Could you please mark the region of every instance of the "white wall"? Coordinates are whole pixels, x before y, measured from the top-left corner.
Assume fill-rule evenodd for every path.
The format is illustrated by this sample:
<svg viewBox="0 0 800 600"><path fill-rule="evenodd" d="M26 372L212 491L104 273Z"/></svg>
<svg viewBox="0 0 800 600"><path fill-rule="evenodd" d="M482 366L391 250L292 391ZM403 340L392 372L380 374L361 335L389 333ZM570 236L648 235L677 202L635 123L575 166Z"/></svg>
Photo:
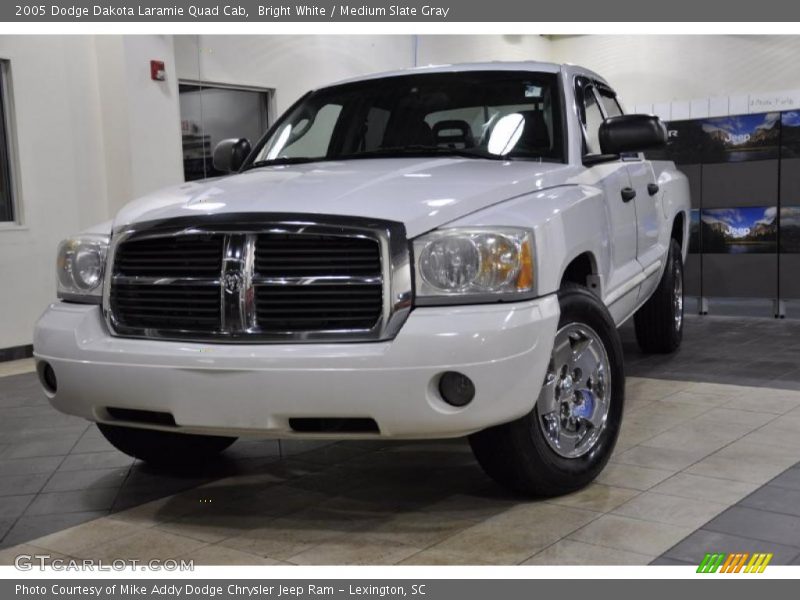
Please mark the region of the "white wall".
<svg viewBox="0 0 800 600"><path fill-rule="evenodd" d="M413 66L414 52L413 37L408 35L273 36L202 36L175 36L175 52L178 75L182 79L270 88L276 89L274 98L277 112L281 113L303 94L310 89L339 80L374 72L407 68Z"/></svg>
<svg viewBox="0 0 800 600"><path fill-rule="evenodd" d="M0 226L0 349L30 343L35 319L55 297L55 251L59 240L109 218L117 208L134 197L168 184L182 181L179 116L171 37L145 36L119 37L55 36L0 36L0 58L11 60L12 116L16 130L19 204L22 224L11 228ZM149 80L149 59L165 59L171 81L161 86Z"/></svg>
<svg viewBox="0 0 800 600"><path fill-rule="evenodd" d="M510 61L550 61L552 52L551 43L548 38L538 35L424 35L418 36L417 59L418 65L439 64L448 64L462 62Z"/></svg>
<svg viewBox="0 0 800 600"><path fill-rule="evenodd" d="M0 36L0 57L10 60L13 108L18 150L18 185L24 226L13 230L0 229L0 348L30 343L34 321L55 295L55 252L57 241L70 233L92 224L98 214L105 214L105 175L101 126L95 116L99 109L96 82L96 65L93 41L89 38L73 36L56 37L42 36Z"/></svg>
<svg viewBox="0 0 800 600"><path fill-rule="evenodd" d="M172 36L97 36L95 40L98 66L98 81L101 103L101 117L108 162L107 195L112 214L130 200L183 180L179 102ZM164 82L153 81L150 76L150 59L164 61L167 78Z"/></svg>
<svg viewBox="0 0 800 600"><path fill-rule="evenodd" d="M630 111L638 104L649 105L697 99L708 103L708 98L744 95L754 91L773 91L800 88L800 36L633 36L456 35L433 35L343 36L175 36L175 51L178 76L185 79L276 88L276 111L281 112L308 89L355 75L418 65L501 60L533 60L576 63L594 69L606 77L620 94Z"/></svg>
<svg viewBox="0 0 800 600"><path fill-rule="evenodd" d="M699 35L641 36L592 35L588 36L557 36L552 39L552 59L556 62L568 62L582 65L602 74L620 95L629 111L636 105L743 95L750 92L773 91L800 88L800 36Z"/></svg>

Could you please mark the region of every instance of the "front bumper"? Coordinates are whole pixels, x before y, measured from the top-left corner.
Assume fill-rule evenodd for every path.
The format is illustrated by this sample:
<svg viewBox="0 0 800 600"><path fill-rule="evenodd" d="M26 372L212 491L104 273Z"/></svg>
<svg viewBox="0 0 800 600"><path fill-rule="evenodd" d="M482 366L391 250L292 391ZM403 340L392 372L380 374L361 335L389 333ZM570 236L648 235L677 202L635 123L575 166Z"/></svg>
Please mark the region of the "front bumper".
<svg viewBox="0 0 800 600"><path fill-rule="evenodd" d="M520 417L532 410L546 371L559 316L558 298L553 295L526 302L456 307L427 307L414 309L394 341L375 343L304 344L216 344L119 338L109 334L99 306L53 303L37 322L34 338L35 357L40 364L50 363L57 377L57 392L47 394L54 408L94 421L142 426L110 417L107 407L166 412L172 414L178 430L193 433L287 437L339 437L343 435L297 433L288 425L291 418L372 418L378 425L380 434L359 434L346 437L436 438L461 436ZM472 403L457 409L441 400L436 382L444 371L459 371L473 380L477 392Z"/></svg>

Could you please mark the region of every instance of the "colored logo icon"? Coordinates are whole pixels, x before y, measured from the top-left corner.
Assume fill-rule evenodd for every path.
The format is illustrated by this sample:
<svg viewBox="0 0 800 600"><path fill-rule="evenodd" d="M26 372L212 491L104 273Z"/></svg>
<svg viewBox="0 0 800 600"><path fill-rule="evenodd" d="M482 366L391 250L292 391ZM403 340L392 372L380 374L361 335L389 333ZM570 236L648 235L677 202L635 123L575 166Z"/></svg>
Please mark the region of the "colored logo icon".
<svg viewBox="0 0 800 600"><path fill-rule="evenodd" d="M763 573L769 563L773 557L773 553L706 553L704 558L696 570L697 573Z"/></svg>

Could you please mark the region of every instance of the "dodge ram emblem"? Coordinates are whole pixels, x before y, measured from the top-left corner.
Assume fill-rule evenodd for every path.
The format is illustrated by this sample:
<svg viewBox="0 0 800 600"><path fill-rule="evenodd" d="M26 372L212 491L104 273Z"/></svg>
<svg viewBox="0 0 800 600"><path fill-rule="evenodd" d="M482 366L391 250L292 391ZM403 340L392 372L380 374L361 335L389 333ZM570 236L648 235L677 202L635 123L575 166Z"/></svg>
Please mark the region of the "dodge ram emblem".
<svg viewBox="0 0 800 600"><path fill-rule="evenodd" d="M241 288L243 283L243 277L241 273L237 272L233 272L224 274L223 283L225 292L233 294L238 292Z"/></svg>

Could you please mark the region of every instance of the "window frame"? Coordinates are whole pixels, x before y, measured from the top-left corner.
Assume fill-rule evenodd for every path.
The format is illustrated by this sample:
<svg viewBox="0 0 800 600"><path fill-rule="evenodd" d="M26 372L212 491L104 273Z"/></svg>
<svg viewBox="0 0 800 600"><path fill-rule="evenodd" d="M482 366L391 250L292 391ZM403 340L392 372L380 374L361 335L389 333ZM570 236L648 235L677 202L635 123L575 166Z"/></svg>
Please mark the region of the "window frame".
<svg viewBox="0 0 800 600"><path fill-rule="evenodd" d="M574 90L579 121L581 126L582 148L581 156L587 166L601 162L612 162L616 160L623 161L640 160L642 156L638 153L626 153L619 155L605 155L601 153L588 153L585 106L584 98L587 92L593 94L596 103L604 120L610 117L603 102L602 96L613 100L622 115L626 114L622 106L618 100L616 92L609 86L603 82L584 76L575 76Z"/></svg>
<svg viewBox="0 0 800 600"><path fill-rule="evenodd" d="M23 210L19 188L19 169L15 114L15 108L13 100L13 89L11 73L11 60L0 57L0 146L0 161L4 152L6 165L0 165L7 170L9 200L10 200L11 219L0 221L0 231L25 229Z"/></svg>
<svg viewBox="0 0 800 600"><path fill-rule="evenodd" d="M596 92L596 86L595 82L588 80L584 80L583 84L577 89L579 100L579 119L581 124L582 138L582 156L599 156L601 153L590 153L587 141L589 136L587 126L586 101L587 94L591 94L594 100L603 121L607 118L604 108Z"/></svg>

